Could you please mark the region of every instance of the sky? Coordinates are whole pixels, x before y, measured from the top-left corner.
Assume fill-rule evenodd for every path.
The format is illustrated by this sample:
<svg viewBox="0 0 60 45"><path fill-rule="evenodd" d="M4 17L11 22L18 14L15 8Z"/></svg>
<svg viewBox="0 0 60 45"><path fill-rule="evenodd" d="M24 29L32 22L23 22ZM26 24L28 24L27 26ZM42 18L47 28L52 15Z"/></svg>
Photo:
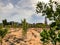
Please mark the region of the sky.
<svg viewBox="0 0 60 45"><path fill-rule="evenodd" d="M28 23L44 23L44 21L45 21L43 16L40 15L42 14L37 14L35 8L36 10L36 5L38 1L42 1L40 0L0 0L0 22L2 22L2 20L7 19L8 23L10 21L21 22L22 19L23 21L24 17L26 19ZM50 0L41 0L44 1L46 3ZM49 24L49 21L48 22Z"/></svg>

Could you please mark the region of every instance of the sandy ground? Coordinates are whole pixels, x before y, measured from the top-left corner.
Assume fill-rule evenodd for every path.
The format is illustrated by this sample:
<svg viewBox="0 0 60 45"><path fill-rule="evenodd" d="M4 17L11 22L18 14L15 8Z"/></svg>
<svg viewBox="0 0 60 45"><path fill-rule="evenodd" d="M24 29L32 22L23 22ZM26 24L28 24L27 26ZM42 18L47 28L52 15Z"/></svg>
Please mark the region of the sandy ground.
<svg viewBox="0 0 60 45"><path fill-rule="evenodd" d="M27 33L26 37L27 36L23 41L22 36L22 29L20 28L15 28L17 29L11 28L9 29L10 31L5 37L3 40L3 45L42 45L41 41L40 40L40 32L43 30L40 28L32 28L28 29Z"/></svg>

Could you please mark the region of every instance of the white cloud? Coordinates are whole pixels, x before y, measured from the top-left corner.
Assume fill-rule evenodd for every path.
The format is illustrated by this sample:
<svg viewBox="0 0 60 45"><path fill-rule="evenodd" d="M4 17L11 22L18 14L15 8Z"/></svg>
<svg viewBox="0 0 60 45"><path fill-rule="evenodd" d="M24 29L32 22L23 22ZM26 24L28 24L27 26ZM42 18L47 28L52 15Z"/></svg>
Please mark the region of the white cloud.
<svg viewBox="0 0 60 45"><path fill-rule="evenodd" d="M14 7L10 2L9 4L8 4L5 6L0 6L1 11L0 12L5 13L7 13L11 11Z"/></svg>
<svg viewBox="0 0 60 45"><path fill-rule="evenodd" d="M6 7L3 8L7 9L11 9L15 7L10 3L9 4L8 3Z"/></svg>
<svg viewBox="0 0 60 45"><path fill-rule="evenodd" d="M19 1L18 4L15 5L15 6L10 2L7 5L4 6L1 6L4 5L4 3L1 3L0 8L1 10L0 10L0 22L2 19L7 19L8 21L16 21L16 22L20 22L21 21L21 19L25 18L30 21L29 22L31 22L32 19L31 18L32 15L35 14L35 5L36 5L36 3L38 2L38 0L22 0L21 2ZM36 14L37 16L40 16L41 14L38 14L38 15ZM39 20L37 20L39 22ZM16 6L16 7L15 6ZM34 20L33 20L34 21Z"/></svg>
<svg viewBox="0 0 60 45"><path fill-rule="evenodd" d="M11 3L7 4L6 6L2 6L3 2L0 6L0 10L1 8L0 13L0 19L1 17L0 21L3 19L7 19L11 21L12 19L12 21L16 21L20 20L24 18L28 19L33 13L33 11L31 10L20 8L13 7L15 6ZM15 14L14 15L13 17L13 12L14 13L17 13Z"/></svg>

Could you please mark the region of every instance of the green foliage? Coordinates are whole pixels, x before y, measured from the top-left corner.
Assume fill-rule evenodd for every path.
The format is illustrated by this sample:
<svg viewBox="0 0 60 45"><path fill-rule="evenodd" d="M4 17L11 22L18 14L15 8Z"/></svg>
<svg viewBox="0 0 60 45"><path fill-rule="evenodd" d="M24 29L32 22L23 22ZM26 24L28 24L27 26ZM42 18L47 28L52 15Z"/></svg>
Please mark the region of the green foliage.
<svg viewBox="0 0 60 45"><path fill-rule="evenodd" d="M56 27L56 30L60 30L60 24L56 24L56 22L52 22L50 25L51 28Z"/></svg>
<svg viewBox="0 0 60 45"><path fill-rule="evenodd" d="M44 30L40 33L41 39L42 42L46 44L47 43L51 42L53 45L57 45L57 42L60 42L60 30L56 31L56 26L53 27L49 30Z"/></svg>
<svg viewBox="0 0 60 45"><path fill-rule="evenodd" d="M43 43L43 44L48 42L49 38L49 35L47 31L45 30L44 30L40 33L41 39L41 40Z"/></svg>
<svg viewBox="0 0 60 45"><path fill-rule="evenodd" d="M53 29L50 30L46 31L48 30L43 30L40 34L41 38L42 36L41 41L44 43L49 43L50 42L54 45L56 45L57 39L57 33L56 35L55 30L51 30Z"/></svg>
<svg viewBox="0 0 60 45"><path fill-rule="evenodd" d="M57 39L59 43L60 41L60 30L58 33L58 39Z"/></svg>
<svg viewBox="0 0 60 45"><path fill-rule="evenodd" d="M55 30L51 30L49 31L50 37L50 39L53 45L56 45L57 39L57 33L56 35Z"/></svg>
<svg viewBox="0 0 60 45"><path fill-rule="evenodd" d="M6 19L1 22L3 22L3 26L7 25L7 20Z"/></svg>
<svg viewBox="0 0 60 45"><path fill-rule="evenodd" d="M38 13L42 13L42 15L47 17L48 19L53 20L59 23L60 21L60 6L57 2L50 0L50 2L49 3L39 2L37 3L36 8L36 12ZM55 7L56 9L54 11L53 7L54 9L53 4L53 3L57 6Z"/></svg>
<svg viewBox="0 0 60 45"><path fill-rule="evenodd" d="M6 29L0 29L0 39L1 45L3 44L2 40L6 35L8 32L8 30Z"/></svg>
<svg viewBox="0 0 60 45"><path fill-rule="evenodd" d="M22 26L23 30L22 30L24 37L27 32L28 26L29 28L27 21L26 23L26 19L25 18L22 22Z"/></svg>
<svg viewBox="0 0 60 45"><path fill-rule="evenodd" d="M0 32L0 37L3 38L4 38L5 34L6 35L8 31L7 29L1 29Z"/></svg>
<svg viewBox="0 0 60 45"><path fill-rule="evenodd" d="M56 22L54 22L50 24L50 27L52 27L56 26Z"/></svg>

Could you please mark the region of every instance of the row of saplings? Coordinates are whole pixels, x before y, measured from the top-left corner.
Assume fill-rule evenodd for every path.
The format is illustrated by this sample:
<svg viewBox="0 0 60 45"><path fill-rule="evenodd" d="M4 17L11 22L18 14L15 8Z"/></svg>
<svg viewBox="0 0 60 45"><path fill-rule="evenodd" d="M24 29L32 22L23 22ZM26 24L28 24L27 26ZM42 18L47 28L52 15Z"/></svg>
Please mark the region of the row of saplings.
<svg viewBox="0 0 60 45"><path fill-rule="evenodd" d="M45 29L40 33L41 39L41 40L43 43L43 45L46 45L48 43L52 43L53 45L57 45L58 42L60 42L60 31L58 30L59 31L56 30L57 26L51 25L51 26L50 30L45 30ZM22 22L22 26L23 30L22 29L23 37L21 38L25 39L26 37L28 27L28 23L27 25L25 18ZM0 39L1 45L3 44L3 41L2 41L6 34L8 34L8 30L6 29L0 29Z"/></svg>
<svg viewBox="0 0 60 45"><path fill-rule="evenodd" d="M45 29L40 33L41 39L41 40L43 43L43 45L47 44L48 43L53 43L51 44L56 45L59 41L60 43L60 31L58 31L56 30L57 26L53 26L55 27L51 27L50 30L45 30ZM25 18L22 22L22 26L23 30L22 29L23 37L22 36L23 39L26 38L27 31L28 27L28 23L27 25ZM6 29L0 29L0 39L1 45L3 44L3 40L2 42L3 38L7 35L5 34L8 34L8 30Z"/></svg>

